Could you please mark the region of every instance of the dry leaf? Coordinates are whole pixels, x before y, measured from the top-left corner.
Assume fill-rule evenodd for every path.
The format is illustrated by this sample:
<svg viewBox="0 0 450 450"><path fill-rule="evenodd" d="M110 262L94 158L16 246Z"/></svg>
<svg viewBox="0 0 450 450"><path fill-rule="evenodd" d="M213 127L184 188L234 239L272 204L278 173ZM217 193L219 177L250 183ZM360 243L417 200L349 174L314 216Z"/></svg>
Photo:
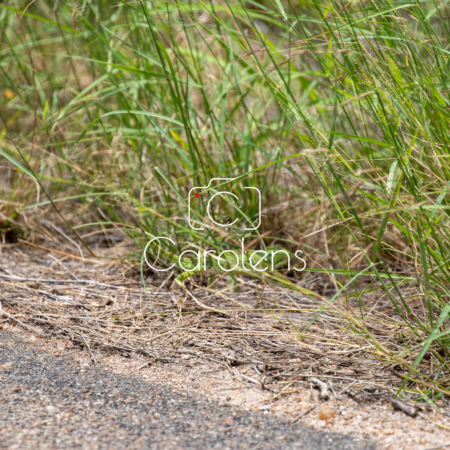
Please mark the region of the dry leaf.
<svg viewBox="0 0 450 450"><path fill-rule="evenodd" d="M319 415L319 419L322 420L326 420L331 419L335 417L335 412L331 410L324 410L326 411L322 411Z"/></svg>

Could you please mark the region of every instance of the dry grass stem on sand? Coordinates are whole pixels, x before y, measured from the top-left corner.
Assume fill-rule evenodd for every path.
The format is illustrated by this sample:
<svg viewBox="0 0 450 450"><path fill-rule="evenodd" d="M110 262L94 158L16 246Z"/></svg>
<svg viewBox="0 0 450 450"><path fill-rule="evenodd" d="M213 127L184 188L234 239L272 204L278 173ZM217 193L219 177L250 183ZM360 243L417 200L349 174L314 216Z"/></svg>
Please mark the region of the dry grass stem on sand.
<svg viewBox="0 0 450 450"><path fill-rule="evenodd" d="M4 250L0 270L2 311L7 319L32 330L69 339L75 345L87 348L93 359L92 349L146 357L148 364L167 364L191 366L208 362L216 362L228 368L239 365L251 366L255 372L247 381L273 393L270 400L297 392L302 387L317 384L328 397L346 395L360 401L384 400L393 396L404 373L394 367L395 361L381 358L375 346L362 341L360 337L343 329L335 315L341 312L340 307L323 312L305 333L300 333L326 305L280 287L256 285L254 280L242 278L234 289L218 289L216 293L203 286L190 286L189 296L182 290L172 291L158 288L165 278L147 278L147 290L142 289L142 283L130 276L130 266L108 262L84 263L75 259L65 259L59 264L45 252L23 245ZM398 338L392 327L371 331L385 349L395 345ZM390 306L378 301L365 306L382 317L388 317ZM413 392L422 386L409 383L408 391ZM327 386L326 381L332 381L332 391Z"/></svg>

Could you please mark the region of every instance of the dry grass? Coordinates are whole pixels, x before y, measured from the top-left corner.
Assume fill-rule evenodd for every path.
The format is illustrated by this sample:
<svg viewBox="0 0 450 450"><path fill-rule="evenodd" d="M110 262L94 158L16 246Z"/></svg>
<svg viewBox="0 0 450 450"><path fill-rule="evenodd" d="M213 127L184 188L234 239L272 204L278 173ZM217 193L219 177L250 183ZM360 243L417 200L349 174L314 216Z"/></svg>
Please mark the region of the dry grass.
<svg viewBox="0 0 450 450"><path fill-rule="evenodd" d="M85 262L38 250L24 244L4 247L0 266L1 298L6 318L21 325L40 329L39 333L69 336L74 344L93 349L145 356L149 364L156 362L178 365L195 365L210 361L218 362L224 366L249 365L260 373L247 380L279 396L287 395L309 384L312 376L332 381L337 392L352 384L345 394L361 400L373 401L390 397L399 384L402 373L393 369L392 361L384 361L375 345L370 345L356 334L345 330L336 315L345 314L345 307L351 310L359 307L356 299L344 305L338 301L331 306L280 287L264 286L251 279L239 278L236 288L222 280L214 291L198 284L187 290L169 291L167 279L151 275L146 279L147 293L136 278L136 268L131 265L103 262ZM367 326L377 342L387 349L397 347L399 322L391 318L390 303L384 299L367 297L362 300L365 309L371 310L374 317L385 317L383 327ZM315 316L325 308L324 312L307 328Z"/></svg>

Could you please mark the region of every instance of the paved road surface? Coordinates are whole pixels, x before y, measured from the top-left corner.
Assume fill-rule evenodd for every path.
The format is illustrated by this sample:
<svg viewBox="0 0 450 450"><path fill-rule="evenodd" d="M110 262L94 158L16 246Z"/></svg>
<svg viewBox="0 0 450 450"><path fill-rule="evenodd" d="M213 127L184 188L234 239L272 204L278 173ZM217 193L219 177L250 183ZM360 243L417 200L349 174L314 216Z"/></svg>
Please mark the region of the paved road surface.
<svg viewBox="0 0 450 450"><path fill-rule="evenodd" d="M55 357L39 348L39 344L33 344L23 341L15 334L2 330L0 334L0 365L7 368L0 368L0 448L7 449L153 449L293 449L365 450L376 449L371 444L358 442L348 437L332 433L315 431L300 424L290 425L264 413L249 413L233 407L222 407L193 392L188 392L184 395L175 392L166 386L144 381L140 378L114 374L92 367L84 370L68 357Z"/></svg>

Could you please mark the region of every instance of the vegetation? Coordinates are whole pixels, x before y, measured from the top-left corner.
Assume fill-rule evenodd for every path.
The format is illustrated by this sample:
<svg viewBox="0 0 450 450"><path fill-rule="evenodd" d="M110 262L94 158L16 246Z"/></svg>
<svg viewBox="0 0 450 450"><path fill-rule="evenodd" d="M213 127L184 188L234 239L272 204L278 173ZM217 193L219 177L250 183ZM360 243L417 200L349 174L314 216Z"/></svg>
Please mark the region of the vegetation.
<svg viewBox="0 0 450 450"><path fill-rule="evenodd" d="M85 236L116 226L134 240L136 250L130 257L138 260L150 236L169 236L177 245L170 250L180 253L189 248L218 249L239 248L242 237L253 250L276 244L304 252L307 267L303 272L281 271L272 279L323 303L323 310L334 311L342 326L376 348L376 356L406 369L402 387L434 400L449 392L450 328L449 214L450 100L450 8L446 1L304 0L223 1L113 2L85 0L68 2L31 1L0 4L0 52L1 174L0 222L4 237L13 230L33 238L34 226L48 217L73 232L71 239L79 239L87 252L96 253ZM194 228L204 221L208 197L218 189L217 184L207 187L212 178L233 178L232 182L219 182L239 198L235 205L228 197L212 211L217 223L225 223L232 215L242 219L226 229L210 222L200 231L189 226L188 209L193 187L202 187L193 215ZM378 342L376 329L398 334L398 344L389 348ZM250 230L258 215L258 194L252 187L260 189L263 214L260 228ZM367 306L366 300L376 298L390 306L380 310ZM301 286L312 278L320 277L320 283Z"/></svg>

